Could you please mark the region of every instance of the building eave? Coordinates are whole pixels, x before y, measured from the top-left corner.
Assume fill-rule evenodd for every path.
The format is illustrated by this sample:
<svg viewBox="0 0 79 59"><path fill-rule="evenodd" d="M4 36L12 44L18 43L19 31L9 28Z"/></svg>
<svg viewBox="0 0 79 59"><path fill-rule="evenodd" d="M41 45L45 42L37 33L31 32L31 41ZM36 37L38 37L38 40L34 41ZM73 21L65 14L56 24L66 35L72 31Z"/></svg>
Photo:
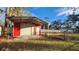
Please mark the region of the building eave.
<svg viewBox="0 0 79 59"><path fill-rule="evenodd" d="M27 21L24 19L30 20L31 22L31 20L38 23L43 24L48 24L48 23L36 17L32 16L15 16L9 17L8 15L7 19L8 17L11 21L15 21L15 19L19 20L19 21L23 20Z"/></svg>

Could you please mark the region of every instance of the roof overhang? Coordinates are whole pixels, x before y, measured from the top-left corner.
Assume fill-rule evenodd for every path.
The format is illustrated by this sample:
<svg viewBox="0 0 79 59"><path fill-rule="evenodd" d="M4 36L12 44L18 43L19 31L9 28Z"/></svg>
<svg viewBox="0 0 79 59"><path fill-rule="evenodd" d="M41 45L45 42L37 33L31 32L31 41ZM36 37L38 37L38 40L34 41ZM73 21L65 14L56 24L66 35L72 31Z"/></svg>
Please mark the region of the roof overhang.
<svg viewBox="0 0 79 59"><path fill-rule="evenodd" d="M34 23L39 25L48 24L48 23L36 17L28 16L17 16L19 17L15 16L17 17L13 16L15 17L8 17L11 21L16 22L25 22Z"/></svg>

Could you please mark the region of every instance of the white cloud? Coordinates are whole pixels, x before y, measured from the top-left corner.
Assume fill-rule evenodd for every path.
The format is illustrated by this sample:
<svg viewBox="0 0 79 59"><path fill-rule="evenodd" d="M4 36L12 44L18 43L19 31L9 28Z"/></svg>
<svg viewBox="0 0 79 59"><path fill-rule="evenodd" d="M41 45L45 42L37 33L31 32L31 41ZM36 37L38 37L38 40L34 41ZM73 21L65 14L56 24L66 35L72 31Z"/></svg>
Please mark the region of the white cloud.
<svg viewBox="0 0 79 59"><path fill-rule="evenodd" d="M65 15L66 16L73 13L73 11L71 10L65 10L67 11L63 11L57 14L57 16Z"/></svg>
<svg viewBox="0 0 79 59"><path fill-rule="evenodd" d="M69 7L67 8L66 6L65 8L61 8L58 12L60 12L56 15L58 16L62 16L63 15L67 16L73 14L73 10L75 9L75 14L79 14L79 7Z"/></svg>

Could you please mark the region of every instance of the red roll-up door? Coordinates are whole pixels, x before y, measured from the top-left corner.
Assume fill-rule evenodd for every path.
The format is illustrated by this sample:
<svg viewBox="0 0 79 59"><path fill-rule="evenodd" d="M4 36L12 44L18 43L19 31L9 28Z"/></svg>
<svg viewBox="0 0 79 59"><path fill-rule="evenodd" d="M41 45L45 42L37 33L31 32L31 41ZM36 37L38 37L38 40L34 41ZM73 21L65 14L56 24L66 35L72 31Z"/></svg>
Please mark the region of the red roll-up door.
<svg viewBox="0 0 79 59"><path fill-rule="evenodd" d="M14 25L13 36L16 37L20 36L20 23L16 23L15 21Z"/></svg>

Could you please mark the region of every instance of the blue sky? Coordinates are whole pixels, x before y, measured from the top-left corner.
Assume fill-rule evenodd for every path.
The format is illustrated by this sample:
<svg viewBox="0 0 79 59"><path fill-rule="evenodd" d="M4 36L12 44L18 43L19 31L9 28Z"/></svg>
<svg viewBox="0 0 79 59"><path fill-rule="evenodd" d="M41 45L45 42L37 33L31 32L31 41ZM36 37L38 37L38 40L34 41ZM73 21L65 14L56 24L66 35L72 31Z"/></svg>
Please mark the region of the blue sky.
<svg viewBox="0 0 79 59"><path fill-rule="evenodd" d="M28 10L32 16L35 16L41 19L49 22L60 19L63 21L65 18L66 20L66 16L62 15L63 16L57 16L59 12L63 7L32 7L28 9ZM0 15L0 20L3 21L5 20L5 13ZM45 19L45 17L48 17L48 20ZM1 9L5 10L5 8L0 8Z"/></svg>
<svg viewBox="0 0 79 59"><path fill-rule="evenodd" d="M62 15L63 16L57 16L59 11L64 7L60 8L62 7L33 7L29 9L32 14L32 15L36 16L41 19L44 20L45 20L45 16L46 17L50 18L48 20L49 22L60 19L63 21L65 18L66 20L66 16Z"/></svg>
<svg viewBox="0 0 79 59"><path fill-rule="evenodd" d="M1 14L0 15L0 24L4 24L5 20L5 12ZM0 7L0 9L1 9L5 11L5 8L4 7Z"/></svg>

